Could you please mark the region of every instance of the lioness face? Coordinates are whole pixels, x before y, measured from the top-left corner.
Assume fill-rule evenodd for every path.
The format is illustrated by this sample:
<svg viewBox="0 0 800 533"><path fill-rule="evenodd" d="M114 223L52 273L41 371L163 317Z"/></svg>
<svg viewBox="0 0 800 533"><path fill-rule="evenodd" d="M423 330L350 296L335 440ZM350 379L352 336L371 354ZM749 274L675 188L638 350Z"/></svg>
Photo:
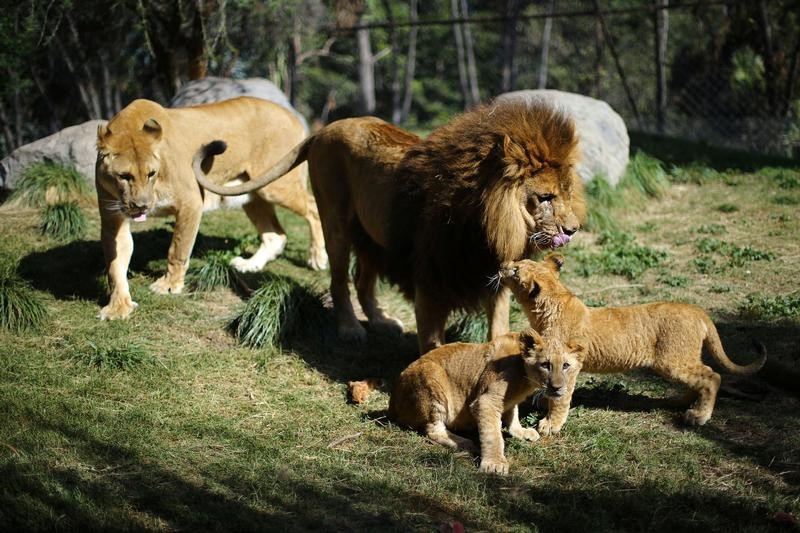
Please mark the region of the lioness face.
<svg viewBox="0 0 800 533"><path fill-rule="evenodd" d="M529 379L538 384L543 388L545 396L554 399L569 393L570 384L574 384L574 378L580 370L585 352L585 348L580 340L571 340L565 343L554 337L544 338L532 329L523 333L521 337L525 367Z"/></svg>
<svg viewBox="0 0 800 533"><path fill-rule="evenodd" d="M98 131L98 173L105 178L101 185L117 200L100 206L107 211L116 212L135 219L143 216L152 205L153 185L160 169L159 149L162 131L160 125L153 119L149 119L143 125L141 130L133 134L115 134L107 126L99 126Z"/></svg>
<svg viewBox="0 0 800 533"><path fill-rule="evenodd" d="M525 309L529 309L540 294L553 294L560 286L560 270L564 262L564 257L559 254L550 254L543 261L523 260L509 263L503 266L499 273L501 282L511 290L517 300Z"/></svg>

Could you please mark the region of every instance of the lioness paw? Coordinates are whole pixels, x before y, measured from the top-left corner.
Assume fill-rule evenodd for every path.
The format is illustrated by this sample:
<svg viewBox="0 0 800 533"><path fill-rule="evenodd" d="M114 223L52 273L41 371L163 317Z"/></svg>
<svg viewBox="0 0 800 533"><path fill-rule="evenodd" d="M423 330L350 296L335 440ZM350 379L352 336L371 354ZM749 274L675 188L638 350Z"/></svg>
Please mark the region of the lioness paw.
<svg viewBox="0 0 800 533"><path fill-rule="evenodd" d="M325 250L311 250L310 255L308 262L309 267L313 270L325 270L329 267L328 256Z"/></svg>
<svg viewBox="0 0 800 533"><path fill-rule="evenodd" d="M163 295L170 294L181 294L184 284L182 283L169 283L166 274L151 284L149 287L152 292Z"/></svg>
<svg viewBox="0 0 800 533"><path fill-rule="evenodd" d="M554 426L549 418L545 418L540 420L538 424L538 433L542 436L549 436L557 434L560 432L561 426Z"/></svg>
<svg viewBox="0 0 800 533"><path fill-rule="evenodd" d="M481 472L500 475L508 475L508 462L504 459L500 460L482 459L479 468Z"/></svg>
<svg viewBox="0 0 800 533"><path fill-rule="evenodd" d="M97 317L103 320L110 320L125 319L138 307L137 303L129 299L126 301L111 302L107 305L103 307Z"/></svg>
<svg viewBox="0 0 800 533"><path fill-rule="evenodd" d="M684 414L683 418L685 423L689 425L698 426L704 425L711 417L711 413L702 413L695 409L688 409Z"/></svg>

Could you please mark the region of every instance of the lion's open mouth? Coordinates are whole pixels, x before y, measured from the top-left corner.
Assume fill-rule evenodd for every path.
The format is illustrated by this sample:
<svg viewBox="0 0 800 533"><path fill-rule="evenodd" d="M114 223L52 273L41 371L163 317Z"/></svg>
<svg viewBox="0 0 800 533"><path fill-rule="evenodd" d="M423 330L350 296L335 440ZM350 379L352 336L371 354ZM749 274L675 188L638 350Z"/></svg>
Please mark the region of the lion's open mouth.
<svg viewBox="0 0 800 533"><path fill-rule="evenodd" d="M135 222L144 222L147 218L147 210L130 210L128 213L129 217Z"/></svg>

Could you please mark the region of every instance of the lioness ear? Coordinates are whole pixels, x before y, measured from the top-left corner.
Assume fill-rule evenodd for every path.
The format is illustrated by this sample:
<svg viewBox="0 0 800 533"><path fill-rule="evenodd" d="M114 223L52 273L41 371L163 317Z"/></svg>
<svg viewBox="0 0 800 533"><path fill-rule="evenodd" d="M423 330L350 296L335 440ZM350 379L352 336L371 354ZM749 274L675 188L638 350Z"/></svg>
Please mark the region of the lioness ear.
<svg viewBox="0 0 800 533"><path fill-rule="evenodd" d="M105 124L99 124L97 131L97 149L102 150L105 146L105 139L111 135L111 131L109 127Z"/></svg>
<svg viewBox="0 0 800 533"><path fill-rule="evenodd" d="M563 255L555 253L551 253L546 257L546 261L548 262L555 272L560 272L561 269L565 261L565 257Z"/></svg>
<svg viewBox="0 0 800 533"><path fill-rule="evenodd" d="M520 333L520 342L523 353L529 349L542 344L543 342L541 335L535 330L531 328L528 328Z"/></svg>
<svg viewBox="0 0 800 533"><path fill-rule="evenodd" d="M144 123L143 127L143 131L153 136L156 140L160 140L162 136L162 127L154 118L150 118Z"/></svg>

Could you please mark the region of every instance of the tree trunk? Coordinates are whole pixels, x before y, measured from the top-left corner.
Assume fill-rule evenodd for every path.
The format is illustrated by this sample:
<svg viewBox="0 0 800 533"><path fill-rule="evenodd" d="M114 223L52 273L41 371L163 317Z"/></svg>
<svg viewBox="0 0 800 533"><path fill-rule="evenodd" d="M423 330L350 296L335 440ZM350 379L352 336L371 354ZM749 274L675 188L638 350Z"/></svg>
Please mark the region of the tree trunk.
<svg viewBox="0 0 800 533"><path fill-rule="evenodd" d="M401 114L399 123L406 123L410 112L413 94L412 84L414 79L416 62L416 50L417 34L418 28L415 23L418 21L417 4L417 0L410 0L410 4L409 17L412 24L409 33L408 53L407 54L404 85L404 94Z"/></svg>
<svg viewBox="0 0 800 533"><path fill-rule="evenodd" d="M469 85L470 107L476 105L480 102L480 94L478 82L473 43L470 24L466 22L463 26L467 66L467 73ZM464 19L469 19L469 12L466 0L461 0L461 14Z"/></svg>
<svg viewBox="0 0 800 533"><path fill-rule="evenodd" d="M655 24L655 46L656 80L656 100L657 132L663 134L665 131L667 96L666 65L667 44L668 36L668 10L666 9L669 4L669 0L655 0L656 11L654 12Z"/></svg>
<svg viewBox="0 0 800 533"><path fill-rule="evenodd" d="M548 16L553 13L555 0L550 0L548 4L548 15L545 20L542 35L542 43L540 63L538 82L538 89L545 89L547 85L548 73L549 54L552 26L552 17Z"/></svg>
<svg viewBox="0 0 800 533"><path fill-rule="evenodd" d="M376 103L375 98L374 73L374 60L371 47L369 30L363 28L356 31L356 36L358 51L359 64L358 68L359 72L359 79L361 95L360 104L360 113L363 115L374 115Z"/></svg>
<svg viewBox="0 0 800 533"><path fill-rule="evenodd" d="M602 62L605 45L603 36L602 25L599 18L595 16L595 54L594 71L592 97L602 99Z"/></svg>
<svg viewBox="0 0 800 533"><path fill-rule="evenodd" d="M454 39L455 40L457 65L460 85L465 108L469 106L470 100L465 61L465 53L464 40L462 30L462 25L458 23L453 23ZM459 19L459 0L451 0L451 12L454 19Z"/></svg>
<svg viewBox="0 0 800 533"><path fill-rule="evenodd" d="M391 51L390 62L391 80L391 119L394 124L398 124L401 117L401 111L402 99L400 83L400 75L398 59L399 47L397 33L394 22L392 6L390 0L383 0L383 3L389 25L387 29Z"/></svg>
<svg viewBox="0 0 800 533"><path fill-rule="evenodd" d="M763 51L761 55L764 61L764 77L766 84L766 88L769 110L772 115L776 114L779 108L776 82L779 74L776 68L774 45L772 34L772 30L764 0L758 0L758 22L761 35Z"/></svg>
<svg viewBox="0 0 800 533"><path fill-rule="evenodd" d="M187 74L189 80L197 80L205 78L207 74L208 60L207 49L204 34L204 21L210 14L210 2L201 2L198 2L198 8L194 15L191 32L186 44L187 62Z"/></svg>
<svg viewBox="0 0 800 533"><path fill-rule="evenodd" d="M502 57L501 78L500 82L499 93L504 93L513 90L515 84L516 70L514 65L517 39L517 19L520 9L522 0L507 0L505 10L505 17L502 38Z"/></svg>

